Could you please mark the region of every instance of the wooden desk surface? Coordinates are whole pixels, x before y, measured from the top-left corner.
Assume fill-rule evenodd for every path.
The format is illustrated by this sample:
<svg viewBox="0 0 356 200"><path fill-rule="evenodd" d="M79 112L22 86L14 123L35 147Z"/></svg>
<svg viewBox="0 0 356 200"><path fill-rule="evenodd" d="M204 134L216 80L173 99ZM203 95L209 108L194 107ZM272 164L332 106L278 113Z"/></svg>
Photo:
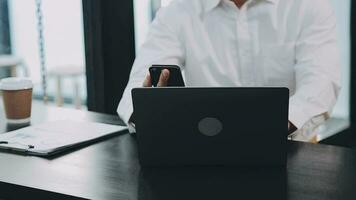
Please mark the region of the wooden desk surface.
<svg viewBox="0 0 356 200"><path fill-rule="evenodd" d="M329 200L356 200L356 151L349 149L331 146L296 143L289 143L288 169L247 169L208 167L157 169L140 169L137 157L135 137L125 134L77 150L51 159L47 159L0 152L0 199L78 199L82 198L91 199L105 199L142 200L153 199L157 200L184 199L252 199ZM44 121L69 118L118 124L122 122L115 116L45 106L34 102L32 123L36 124ZM6 125L3 111L0 105L0 134L14 128Z"/></svg>

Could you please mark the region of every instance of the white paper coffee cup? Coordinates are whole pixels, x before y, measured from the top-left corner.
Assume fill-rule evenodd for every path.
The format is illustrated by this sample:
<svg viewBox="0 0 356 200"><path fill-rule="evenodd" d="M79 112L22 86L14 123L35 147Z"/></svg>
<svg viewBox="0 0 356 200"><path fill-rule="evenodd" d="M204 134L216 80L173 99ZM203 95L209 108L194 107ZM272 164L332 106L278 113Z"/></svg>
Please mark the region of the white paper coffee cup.
<svg viewBox="0 0 356 200"><path fill-rule="evenodd" d="M33 84L31 80L26 78L17 78L14 77L10 78L5 78L0 81L0 90L2 90L4 107L8 123L21 124L30 122L31 111L32 99L32 92Z"/></svg>

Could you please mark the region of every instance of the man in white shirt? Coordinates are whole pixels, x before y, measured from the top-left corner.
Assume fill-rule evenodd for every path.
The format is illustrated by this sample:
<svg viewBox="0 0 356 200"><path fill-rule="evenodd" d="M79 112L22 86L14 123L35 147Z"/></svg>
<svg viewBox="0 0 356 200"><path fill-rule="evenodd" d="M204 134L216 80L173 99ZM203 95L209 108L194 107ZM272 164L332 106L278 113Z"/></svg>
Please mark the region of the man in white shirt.
<svg viewBox="0 0 356 200"><path fill-rule="evenodd" d="M266 87L271 86L286 87L290 89L289 125L294 139L308 141L317 133L316 128L327 119L336 101L340 88L340 73L339 54L336 36L336 19L329 0L175 0L167 7L161 9L153 22L147 39L141 48L133 66L128 84L118 108L118 114L128 124L133 111L131 96L131 89L137 87L150 86L150 79L148 75L148 68L153 64L172 64L181 66L185 77L186 86L217 87ZM160 83L163 87L169 76L169 71L164 71L161 77Z"/></svg>

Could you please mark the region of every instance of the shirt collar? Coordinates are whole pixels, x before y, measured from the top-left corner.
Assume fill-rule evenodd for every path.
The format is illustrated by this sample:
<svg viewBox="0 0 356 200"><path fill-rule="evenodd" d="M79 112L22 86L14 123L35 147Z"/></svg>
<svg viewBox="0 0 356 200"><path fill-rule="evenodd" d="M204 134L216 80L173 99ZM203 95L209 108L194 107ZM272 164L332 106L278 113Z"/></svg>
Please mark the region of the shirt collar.
<svg viewBox="0 0 356 200"><path fill-rule="evenodd" d="M222 0L202 0L204 5L204 11L207 12L213 9L218 6L221 1L224 1ZM265 1L272 3L276 3L277 0L262 0Z"/></svg>

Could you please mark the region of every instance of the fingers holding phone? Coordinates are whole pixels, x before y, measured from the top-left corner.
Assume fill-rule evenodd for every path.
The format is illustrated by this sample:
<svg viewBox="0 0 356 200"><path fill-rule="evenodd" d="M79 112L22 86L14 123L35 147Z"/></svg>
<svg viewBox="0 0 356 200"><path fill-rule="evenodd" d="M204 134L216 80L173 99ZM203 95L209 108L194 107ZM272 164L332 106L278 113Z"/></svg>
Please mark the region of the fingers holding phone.
<svg viewBox="0 0 356 200"><path fill-rule="evenodd" d="M148 80L145 82L149 82L150 79L150 84L145 84L147 85L155 87L183 87L185 86L182 74L179 66L173 65L153 65L153 66L149 68L149 71L150 77L146 78Z"/></svg>
<svg viewBox="0 0 356 200"><path fill-rule="evenodd" d="M152 82L150 74L147 74L145 79L143 83L143 87L152 87Z"/></svg>
<svg viewBox="0 0 356 200"><path fill-rule="evenodd" d="M168 85L168 81L170 76L170 71L167 69L163 69L161 72L159 80L157 84L157 87L166 87Z"/></svg>
<svg viewBox="0 0 356 200"><path fill-rule="evenodd" d="M168 84L169 77L170 75L170 71L167 69L163 69L161 72L157 85L157 87L166 87ZM150 74L148 74L145 79L143 85L143 87L152 87L152 79Z"/></svg>

